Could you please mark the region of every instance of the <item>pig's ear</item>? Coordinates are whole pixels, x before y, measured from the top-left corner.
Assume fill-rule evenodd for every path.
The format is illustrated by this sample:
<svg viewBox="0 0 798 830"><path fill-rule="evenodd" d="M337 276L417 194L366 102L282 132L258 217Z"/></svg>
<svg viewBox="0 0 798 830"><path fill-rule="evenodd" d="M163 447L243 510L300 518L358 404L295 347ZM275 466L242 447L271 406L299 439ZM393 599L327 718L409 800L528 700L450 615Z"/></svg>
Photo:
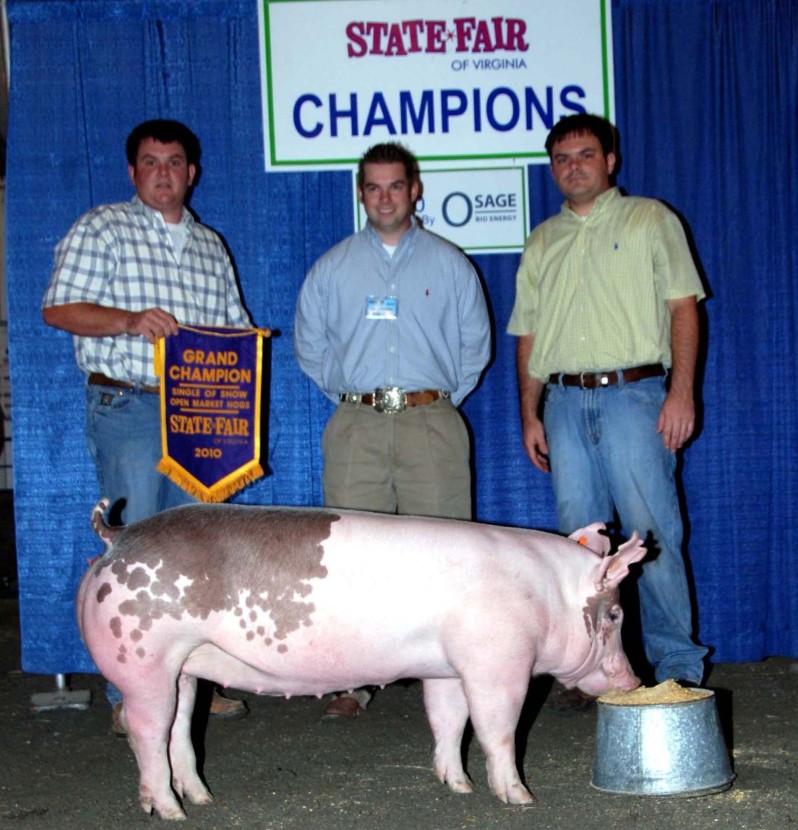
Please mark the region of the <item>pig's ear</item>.
<svg viewBox="0 0 798 830"><path fill-rule="evenodd" d="M636 531L629 540L622 545L614 555L604 558L598 567L595 584L595 588L599 592L617 587L620 583L629 573L629 566L634 562L641 560L648 552Z"/></svg>
<svg viewBox="0 0 798 830"><path fill-rule="evenodd" d="M603 557L610 551L610 539L602 532L606 530L605 524L596 522L584 528L577 530L568 537Z"/></svg>

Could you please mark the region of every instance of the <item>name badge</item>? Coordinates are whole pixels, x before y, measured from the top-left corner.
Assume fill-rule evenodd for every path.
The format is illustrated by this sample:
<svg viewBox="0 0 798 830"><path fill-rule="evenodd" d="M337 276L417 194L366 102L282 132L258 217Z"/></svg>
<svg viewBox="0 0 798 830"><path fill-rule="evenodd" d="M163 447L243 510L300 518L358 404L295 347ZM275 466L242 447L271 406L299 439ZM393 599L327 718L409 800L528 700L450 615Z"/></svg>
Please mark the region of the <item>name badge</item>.
<svg viewBox="0 0 798 830"><path fill-rule="evenodd" d="M386 297L368 296L366 299L366 319L375 320L393 320L397 319L398 313L398 298L394 297Z"/></svg>

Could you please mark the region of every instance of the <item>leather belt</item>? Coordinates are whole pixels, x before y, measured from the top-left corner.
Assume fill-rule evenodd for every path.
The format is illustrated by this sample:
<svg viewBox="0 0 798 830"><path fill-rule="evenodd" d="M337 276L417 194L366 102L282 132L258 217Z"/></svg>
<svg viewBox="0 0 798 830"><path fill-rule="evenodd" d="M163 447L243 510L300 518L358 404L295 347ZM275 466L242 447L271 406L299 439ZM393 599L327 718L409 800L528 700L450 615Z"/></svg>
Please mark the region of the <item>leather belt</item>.
<svg viewBox="0 0 798 830"><path fill-rule="evenodd" d="M424 390L408 392L398 387L389 387L385 388L379 388L370 393L362 393L348 392L338 396L341 402L371 406L378 412L389 414L401 412L408 408L430 404L442 398L449 398L449 392L442 390Z"/></svg>
<svg viewBox="0 0 798 830"><path fill-rule="evenodd" d="M129 382L117 380L106 376L100 373L92 372L88 377L87 381L89 385L105 386L128 390L134 390L151 394L159 394L160 387L141 384L137 385Z"/></svg>
<svg viewBox="0 0 798 830"><path fill-rule="evenodd" d="M561 383L565 386L573 386L588 389L601 388L616 385L622 379L625 384L653 377L666 375L666 370L662 363L641 365L620 370L615 370L603 372L585 372L576 374L554 373L549 378L549 382L553 384Z"/></svg>

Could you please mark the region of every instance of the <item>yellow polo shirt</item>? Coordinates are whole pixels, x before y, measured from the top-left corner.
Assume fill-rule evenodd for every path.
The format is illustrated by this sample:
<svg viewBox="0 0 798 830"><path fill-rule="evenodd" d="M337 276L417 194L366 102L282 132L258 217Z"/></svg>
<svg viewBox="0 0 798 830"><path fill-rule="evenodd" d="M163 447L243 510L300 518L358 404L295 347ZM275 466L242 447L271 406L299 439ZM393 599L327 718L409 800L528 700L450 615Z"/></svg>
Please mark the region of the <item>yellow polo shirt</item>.
<svg viewBox="0 0 798 830"><path fill-rule="evenodd" d="M608 370L658 362L671 366L670 315L666 301L691 296L701 300L705 295L681 224L673 212L659 201L647 198L622 196L616 187L600 195L587 217L579 217L565 203L560 213L537 226L528 238L516 278L516 297L507 332L516 335L536 334L529 366L530 375L544 381L554 372L573 373Z"/></svg>

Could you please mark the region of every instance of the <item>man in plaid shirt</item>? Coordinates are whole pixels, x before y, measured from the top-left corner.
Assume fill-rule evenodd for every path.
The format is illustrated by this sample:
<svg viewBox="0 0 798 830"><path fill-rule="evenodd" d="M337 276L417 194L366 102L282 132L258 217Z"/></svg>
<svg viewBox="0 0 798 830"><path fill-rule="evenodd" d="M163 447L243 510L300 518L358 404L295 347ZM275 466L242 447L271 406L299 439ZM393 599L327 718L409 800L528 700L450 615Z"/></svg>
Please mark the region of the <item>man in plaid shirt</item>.
<svg viewBox="0 0 798 830"><path fill-rule="evenodd" d="M87 439L96 467L100 494L111 501L113 522L131 523L194 499L155 469L161 455L161 440L158 380L154 370L153 347L157 338L177 333L178 324L247 327L252 325L241 299L230 259L218 235L195 220L184 205L197 174L200 152L199 140L188 127L174 120L151 120L134 127L126 143L129 174L136 193L129 202L98 206L80 217L56 248L54 269L42 303L45 323L72 333L77 364L87 379ZM246 715L245 703L213 693L211 716L232 717ZM114 708L114 732L125 734L120 718L121 695L110 685L108 696Z"/></svg>

